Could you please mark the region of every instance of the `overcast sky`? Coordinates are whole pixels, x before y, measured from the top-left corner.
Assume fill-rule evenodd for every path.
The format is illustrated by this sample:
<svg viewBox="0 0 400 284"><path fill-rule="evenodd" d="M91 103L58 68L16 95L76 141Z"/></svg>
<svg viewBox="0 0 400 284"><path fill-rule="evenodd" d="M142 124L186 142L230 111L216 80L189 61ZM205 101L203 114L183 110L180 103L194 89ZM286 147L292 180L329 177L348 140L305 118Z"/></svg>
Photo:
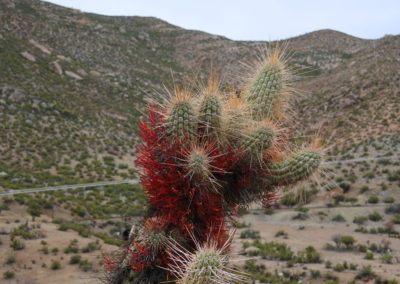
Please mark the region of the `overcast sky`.
<svg viewBox="0 0 400 284"><path fill-rule="evenodd" d="M145 16L154 16L175 25L188 29L194 29L225 36L235 40L272 40L283 39L321 29L332 29L344 32L361 38L376 39L388 34L400 34L400 0L249 0L136 0L50 0L50 2L64 6L79 9L83 11L106 15Z"/></svg>

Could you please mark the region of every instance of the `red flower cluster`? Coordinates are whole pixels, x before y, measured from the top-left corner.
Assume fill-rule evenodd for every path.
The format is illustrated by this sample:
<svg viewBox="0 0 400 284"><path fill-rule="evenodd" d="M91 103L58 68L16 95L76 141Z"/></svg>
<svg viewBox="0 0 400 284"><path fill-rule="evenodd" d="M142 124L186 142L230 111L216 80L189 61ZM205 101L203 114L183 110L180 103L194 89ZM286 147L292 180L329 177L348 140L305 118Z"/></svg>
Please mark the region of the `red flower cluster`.
<svg viewBox="0 0 400 284"><path fill-rule="evenodd" d="M230 217L235 210L225 207L222 195L218 191L219 184L215 191L208 188L202 188L192 183L182 162L187 158L188 146L183 140L177 139L173 141L166 135L165 122L165 116L154 106L148 106L148 120L139 122L139 133L142 143L138 149L136 164L142 169L141 183L147 196L151 214L147 218L157 217L165 231L177 230L184 239L191 243L190 231L196 237L196 241L205 242L211 238L224 245L227 237L225 226L226 217ZM240 151L229 148L220 148L214 143L203 143L210 156L210 165L213 177L216 181L223 180L224 175L230 174L241 155ZM145 247L136 244L131 250L132 258L132 267L134 271L139 271L145 267L144 257L147 252Z"/></svg>

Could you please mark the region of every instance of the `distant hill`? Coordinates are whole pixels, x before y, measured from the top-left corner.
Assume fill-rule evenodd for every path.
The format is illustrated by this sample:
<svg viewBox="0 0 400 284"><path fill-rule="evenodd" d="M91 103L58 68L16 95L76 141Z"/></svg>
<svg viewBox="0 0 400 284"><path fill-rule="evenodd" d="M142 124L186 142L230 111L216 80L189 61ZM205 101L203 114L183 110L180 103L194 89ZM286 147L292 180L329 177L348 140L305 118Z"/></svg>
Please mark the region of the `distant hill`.
<svg viewBox="0 0 400 284"><path fill-rule="evenodd" d="M186 30L155 18L141 17L112 17L86 13L36 0L0 0L0 188L32 186L47 183L63 183L128 177L134 174L132 153L135 142L135 123L143 110L146 99L151 93L162 92L163 85L172 86L171 78L183 82L187 73L196 74L203 79L211 66L223 74L230 84L240 85L245 74L240 62L253 61L264 47L276 43L236 41L198 31ZM340 158L348 156L347 150L358 145L371 145L375 139L386 141L397 141L400 127L399 109L400 103L400 36L389 36L376 40L365 40L332 30L321 30L289 39L285 42L292 54L291 64L295 70L308 70L295 85L304 92L293 99L294 113L300 117L292 125L293 131L319 132L334 146L330 154ZM399 153L399 149L383 146L375 154ZM353 157L365 153L354 151Z"/></svg>

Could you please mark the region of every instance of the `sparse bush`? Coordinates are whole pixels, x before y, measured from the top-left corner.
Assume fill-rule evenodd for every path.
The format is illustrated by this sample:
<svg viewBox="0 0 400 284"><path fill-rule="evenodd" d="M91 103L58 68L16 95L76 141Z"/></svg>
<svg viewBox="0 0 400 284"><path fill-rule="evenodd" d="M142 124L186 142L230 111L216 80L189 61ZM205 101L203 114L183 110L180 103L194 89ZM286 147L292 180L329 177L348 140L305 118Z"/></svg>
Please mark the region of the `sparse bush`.
<svg viewBox="0 0 400 284"><path fill-rule="evenodd" d="M288 235L287 232L286 232L283 230L279 230L275 235L275 237L281 237L281 236L285 238L287 238Z"/></svg>
<svg viewBox="0 0 400 284"><path fill-rule="evenodd" d="M377 204L379 202L379 198L376 196L373 196L369 197L367 202L371 204Z"/></svg>
<svg viewBox="0 0 400 284"><path fill-rule="evenodd" d="M353 236L347 235L341 237L341 243L345 245L346 249L348 249L348 250L353 248L354 244L356 241Z"/></svg>
<svg viewBox="0 0 400 284"><path fill-rule="evenodd" d="M75 253L75 254L79 252L78 241L75 239L69 242L71 243L64 249L64 253L68 254L69 253Z"/></svg>
<svg viewBox="0 0 400 284"><path fill-rule="evenodd" d="M379 213L375 211L375 212L369 214L368 216L369 220L376 222L382 220L382 217L380 213L379 215Z"/></svg>
<svg viewBox="0 0 400 284"><path fill-rule="evenodd" d="M51 269L53 270L57 270L61 268L61 265L59 261L53 260L51 264Z"/></svg>
<svg viewBox="0 0 400 284"><path fill-rule="evenodd" d="M381 257L382 262L387 264L391 264L393 259L393 256L389 254L383 254Z"/></svg>
<svg viewBox="0 0 400 284"><path fill-rule="evenodd" d="M92 263L91 263L87 260L81 260L79 264L79 267L85 272L86 272L92 269Z"/></svg>
<svg viewBox="0 0 400 284"><path fill-rule="evenodd" d="M25 248L25 243L17 239L15 239L11 242L10 247L11 247L15 250L21 250Z"/></svg>
<svg viewBox="0 0 400 284"><path fill-rule="evenodd" d="M359 272L355 277L356 280L360 280L368 282L369 281L375 278L376 276L375 271L374 273L370 265L367 266L363 266L361 270Z"/></svg>
<svg viewBox="0 0 400 284"><path fill-rule="evenodd" d="M82 254L83 253L87 253L91 252L95 250L99 250L101 247L101 246L98 241L94 242L91 242L86 245L86 246L81 249Z"/></svg>
<svg viewBox="0 0 400 284"><path fill-rule="evenodd" d="M384 199L384 203L394 203L395 201L396 200L392 197L387 197Z"/></svg>
<svg viewBox="0 0 400 284"><path fill-rule="evenodd" d="M321 274L319 270L310 270L311 277L312 279L316 279L321 277Z"/></svg>
<svg viewBox="0 0 400 284"><path fill-rule="evenodd" d="M367 186L362 186L360 189L360 193L362 194L369 190L369 187Z"/></svg>
<svg viewBox="0 0 400 284"><path fill-rule="evenodd" d="M261 238L260 233L259 231L251 230L252 229L248 229L246 230L242 232L241 231L240 238L243 239L259 239Z"/></svg>
<svg viewBox="0 0 400 284"><path fill-rule="evenodd" d="M317 263L321 262L320 255L320 253L312 246L308 246L305 250L301 251L298 252L296 259L297 262L302 263Z"/></svg>
<svg viewBox="0 0 400 284"><path fill-rule="evenodd" d="M369 219L363 216L358 216L353 219L353 223L360 225L364 224L364 223Z"/></svg>
<svg viewBox="0 0 400 284"><path fill-rule="evenodd" d="M332 219L332 221L337 222L346 222L346 219L340 214L335 215Z"/></svg>
<svg viewBox="0 0 400 284"><path fill-rule="evenodd" d="M80 255L75 255L71 256L69 263L70 264L76 264L80 263L81 257Z"/></svg>
<svg viewBox="0 0 400 284"><path fill-rule="evenodd" d="M368 260L373 260L374 258L374 254L371 252L367 252L364 258Z"/></svg>
<svg viewBox="0 0 400 284"><path fill-rule="evenodd" d="M6 265L10 265L15 263L16 261L16 259L14 255L10 255L12 256L8 256L5 262Z"/></svg>
<svg viewBox="0 0 400 284"><path fill-rule="evenodd" d="M6 279L11 279L15 277L15 272L11 271L5 271L3 274L3 278Z"/></svg>

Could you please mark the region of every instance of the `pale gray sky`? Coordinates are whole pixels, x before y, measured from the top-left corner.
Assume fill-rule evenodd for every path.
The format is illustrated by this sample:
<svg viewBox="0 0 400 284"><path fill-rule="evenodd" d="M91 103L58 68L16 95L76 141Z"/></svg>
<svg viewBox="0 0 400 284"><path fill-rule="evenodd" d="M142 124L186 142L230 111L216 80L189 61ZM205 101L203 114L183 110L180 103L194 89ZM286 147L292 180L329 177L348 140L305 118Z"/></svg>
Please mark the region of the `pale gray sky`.
<svg viewBox="0 0 400 284"><path fill-rule="evenodd" d="M63 6L79 9L83 11L106 15L143 16L154 16L175 25L188 29L194 29L225 36L235 40L272 40L283 39L321 29L332 29L344 32L358 37L372 39L379 38L387 34L400 34L400 0L249 0L132 0L47 0Z"/></svg>

